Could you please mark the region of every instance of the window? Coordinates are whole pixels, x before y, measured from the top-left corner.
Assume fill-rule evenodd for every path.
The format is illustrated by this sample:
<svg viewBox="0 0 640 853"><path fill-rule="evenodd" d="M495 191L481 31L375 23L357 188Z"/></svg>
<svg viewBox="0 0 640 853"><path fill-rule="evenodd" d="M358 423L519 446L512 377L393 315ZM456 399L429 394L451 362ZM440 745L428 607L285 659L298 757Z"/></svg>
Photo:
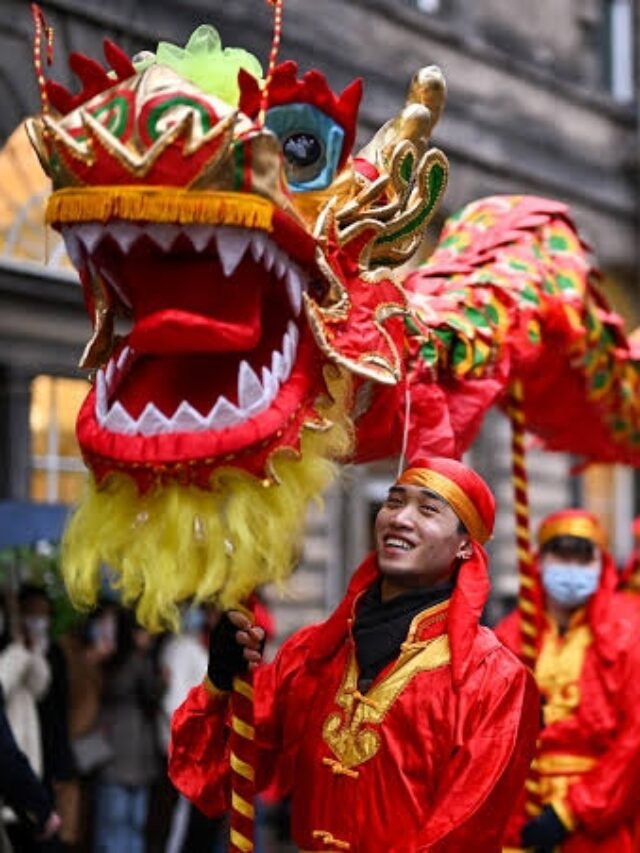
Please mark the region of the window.
<svg viewBox="0 0 640 853"><path fill-rule="evenodd" d="M75 435L75 422L81 404L90 388L85 380L39 376L32 381L30 417L32 465L30 488L31 498L36 501L72 503L78 499L85 479L85 467L81 458Z"/></svg>
<svg viewBox="0 0 640 853"><path fill-rule="evenodd" d="M616 100L622 102L628 102L634 99L633 35L633 9L632 0L605 0L604 20L605 38L605 73L607 87Z"/></svg>
<svg viewBox="0 0 640 853"><path fill-rule="evenodd" d="M438 12L440 9L440 0L407 0L408 4L422 12L429 14Z"/></svg>

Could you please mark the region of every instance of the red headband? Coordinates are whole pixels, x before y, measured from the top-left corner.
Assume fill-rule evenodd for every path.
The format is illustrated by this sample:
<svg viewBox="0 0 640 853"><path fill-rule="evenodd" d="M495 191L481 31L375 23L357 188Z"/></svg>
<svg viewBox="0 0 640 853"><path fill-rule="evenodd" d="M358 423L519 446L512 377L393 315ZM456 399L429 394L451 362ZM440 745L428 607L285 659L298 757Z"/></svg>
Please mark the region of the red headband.
<svg viewBox="0 0 640 853"><path fill-rule="evenodd" d="M495 501L490 489L481 477L465 465L455 460L443 458L417 459L402 473L397 482L401 485L413 485L428 489L438 494L447 501L474 540L482 544L490 538L495 520Z"/></svg>

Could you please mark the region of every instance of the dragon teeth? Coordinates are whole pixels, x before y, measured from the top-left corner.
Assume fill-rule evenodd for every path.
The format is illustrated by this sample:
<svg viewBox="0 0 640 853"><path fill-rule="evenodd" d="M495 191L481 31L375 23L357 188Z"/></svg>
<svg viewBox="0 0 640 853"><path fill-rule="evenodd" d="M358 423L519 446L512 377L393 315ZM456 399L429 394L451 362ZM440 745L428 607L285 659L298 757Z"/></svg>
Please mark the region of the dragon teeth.
<svg viewBox="0 0 640 853"><path fill-rule="evenodd" d="M107 223L105 227L107 232L114 238L121 250L127 253L135 242L143 232L141 228L136 224L125 221L119 221L115 222Z"/></svg>
<svg viewBox="0 0 640 853"><path fill-rule="evenodd" d="M252 237L251 246L251 250L253 257L256 262L259 262L263 257L267 240L266 236L260 232L255 232Z"/></svg>
<svg viewBox="0 0 640 853"><path fill-rule="evenodd" d="M116 402L111 407L103 423L104 428L111 432L128 434L133 435L138 432L138 423L129 415L120 402Z"/></svg>
<svg viewBox="0 0 640 853"><path fill-rule="evenodd" d="M223 428L236 425L240 423L244 420L238 408L229 402L225 396L219 397L210 413L208 420L210 424L210 428Z"/></svg>
<svg viewBox="0 0 640 853"><path fill-rule="evenodd" d="M257 376L246 360L243 360L240 365L238 383L238 401L240 409L246 410L250 409L260 402L263 396L263 388Z"/></svg>
<svg viewBox="0 0 640 853"><path fill-rule="evenodd" d="M234 274L248 250L256 263L261 263L268 272L273 271L276 277L284 280L286 290L294 316L299 316L302 305L302 295L307 285L307 277L264 232L230 226L189 225L184 227L173 223L151 223L139 224L116 220L105 225L98 223L84 223L73 226L64 226L63 236L67 252L74 266L80 268L84 262L83 249L88 255L92 255L104 237L109 236L115 241L123 253L127 254L138 240L145 235L161 250L168 253L174 245L179 235L185 234L197 252L202 253L206 251L214 238L224 275L228 278ZM105 269L99 272L126 305L131 308L129 300Z"/></svg>
<svg viewBox="0 0 640 853"><path fill-rule="evenodd" d="M103 422L107 415L108 409L106 379L104 370L101 367L96 374L96 413L99 421Z"/></svg>
<svg viewBox="0 0 640 853"><path fill-rule="evenodd" d="M201 253L208 247L214 235L214 230L210 225L196 224L192 224L186 232L195 250Z"/></svg>
<svg viewBox="0 0 640 853"><path fill-rule="evenodd" d="M304 288L303 278L301 272L293 266L290 266L287 271L285 281L286 289L291 306L295 316L299 316L302 304L302 292Z"/></svg>
<svg viewBox="0 0 640 853"><path fill-rule="evenodd" d="M269 408L277 396L281 384L289 378L295 361L299 336L298 327L290 320L281 343L281 351L275 351L272 355L270 367L262 367L259 379L256 371L245 359L241 362L238 372L238 404L234 405L224 396L219 397L208 414L204 416L186 401L182 401L171 418L164 414L150 401L136 420L128 413L119 400L109 406L109 397L113 395L134 358L134 351L129 347L124 347L117 359L111 359L106 369L99 369L96 374L96 394L95 413L99 424L109 431L117 433L149 435L223 429L240 424Z"/></svg>
<svg viewBox="0 0 640 853"><path fill-rule="evenodd" d="M265 241L264 252L262 260L263 265L268 272L271 271L275 261L276 255L276 251L275 246L268 241Z"/></svg>
<svg viewBox="0 0 640 853"><path fill-rule="evenodd" d="M179 432L192 432L204 429L206 425L206 418L202 416L199 412L186 401L182 401L173 416L169 422L172 431Z"/></svg>
<svg viewBox="0 0 640 853"><path fill-rule="evenodd" d="M220 228L216 230L216 239L219 255L225 276L229 277L233 275L244 256L245 252L251 241L251 231L247 229L235 228Z"/></svg>
<svg viewBox="0 0 640 853"><path fill-rule="evenodd" d="M277 394L279 384L275 376L270 372L268 368L264 367L262 370L262 382L264 389L265 396L267 400L273 400Z"/></svg>
<svg viewBox="0 0 640 853"><path fill-rule="evenodd" d="M117 363L117 367L120 372L133 354L133 350L129 346L125 346L121 352L118 358Z"/></svg>
<svg viewBox="0 0 640 853"><path fill-rule="evenodd" d="M277 351L273 353L271 367L271 373L277 381L281 382L286 380L287 376L286 364L281 353Z"/></svg>
<svg viewBox="0 0 640 853"><path fill-rule="evenodd" d="M283 278L287 270L288 266L287 259L282 253L278 252L276 255L275 264L275 270L277 278Z"/></svg>
<svg viewBox="0 0 640 853"><path fill-rule="evenodd" d="M62 231L62 235L66 250L67 253L73 265L76 269L80 269L83 262L83 256L81 248L81 243L74 229L69 226L63 226Z"/></svg>
<svg viewBox="0 0 640 853"><path fill-rule="evenodd" d="M105 233L104 226L98 223L82 223L74 227L74 232L79 241L89 254L93 252Z"/></svg>
<svg viewBox="0 0 640 853"><path fill-rule="evenodd" d="M138 431L143 435L147 436L167 431L170 424L169 419L151 402L146 405L142 415L138 418L137 427Z"/></svg>
<svg viewBox="0 0 640 853"><path fill-rule="evenodd" d="M107 367L106 374L106 383L108 387L112 387L113 380L116 370L116 364L114 360L110 360Z"/></svg>
<svg viewBox="0 0 640 853"><path fill-rule="evenodd" d="M181 226L171 223L146 223L144 231L159 248L166 252L169 252L182 230Z"/></svg>

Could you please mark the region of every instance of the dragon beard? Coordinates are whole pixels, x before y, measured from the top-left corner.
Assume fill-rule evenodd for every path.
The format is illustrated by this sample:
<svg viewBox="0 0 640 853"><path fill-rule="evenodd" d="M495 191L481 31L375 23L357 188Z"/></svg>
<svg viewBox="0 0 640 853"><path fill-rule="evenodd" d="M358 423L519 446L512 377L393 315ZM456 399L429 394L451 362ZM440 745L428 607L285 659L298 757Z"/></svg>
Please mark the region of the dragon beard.
<svg viewBox="0 0 640 853"><path fill-rule="evenodd" d="M270 582L281 583L290 575L298 558L305 520L304 507L321 496L339 471L334 460L346 458L353 448L353 427L349 418L351 383L347 372L327 366L324 377L331 396L317 408L331 425L322 431L304 430L298 454L286 449L274 452L270 466L276 485L262 481L235 467L220 468L212 477L210 491L171 483L141 496L131 478L115 473L98 489L93 478L89 479L86 495L67 526L62 547L62 569L71 599L78 608L94 607L101 587L101 567L107 565L116 577L109 581L118 588L124 603L135 606L139 621L155 631L179 625L179 603L187 601L211 601L224 610L245 599L256 586Z"/></svg>

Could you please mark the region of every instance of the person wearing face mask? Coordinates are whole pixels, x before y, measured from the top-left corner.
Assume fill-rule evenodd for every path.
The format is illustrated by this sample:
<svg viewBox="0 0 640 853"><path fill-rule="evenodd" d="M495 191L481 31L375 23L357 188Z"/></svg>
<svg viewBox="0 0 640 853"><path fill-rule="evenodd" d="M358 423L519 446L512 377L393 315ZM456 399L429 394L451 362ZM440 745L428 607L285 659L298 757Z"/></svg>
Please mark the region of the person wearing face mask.
<svg viewBox="0 0 640 853"><path fill-rule="evenodd" d="M211 635L207 679L192 691L173 717L169 769L174 785L211 817L228 809L229 756L228 752L229 694L234 674L251 667L254 671L257 792L277 779L281 795L291 794L292 836L301 851L351 850L360 853L458 853L463 850L500 852L504 825L525 778L534 750L538 727L537 691L531 674L478 622L490 590L484 548L494 526L495 503L489 488L477 474L454 459L416 460L392 485L375 523L375 549L355 572L343 601L325 623L302 629L287 639L272 664L262 664L263 629L238 611L227 613Z"/></svg>
<svg viewBox="0 0 640 853"><path fill-rule="evenodd" d="M539 645L534 673L542 696L543 726L530 780L528 799L523 798L509 822L506 850L565 851L569 853L630 853L635 850L633 822L640 786L640 648L633 610L617 591L618 573L606 546L606 535L597 518L585 510L569 509L547 516L538 531L538 582L536 590ZM516 611L496 627L497 636L514 652L520 653L520 614Z"/></svg>

